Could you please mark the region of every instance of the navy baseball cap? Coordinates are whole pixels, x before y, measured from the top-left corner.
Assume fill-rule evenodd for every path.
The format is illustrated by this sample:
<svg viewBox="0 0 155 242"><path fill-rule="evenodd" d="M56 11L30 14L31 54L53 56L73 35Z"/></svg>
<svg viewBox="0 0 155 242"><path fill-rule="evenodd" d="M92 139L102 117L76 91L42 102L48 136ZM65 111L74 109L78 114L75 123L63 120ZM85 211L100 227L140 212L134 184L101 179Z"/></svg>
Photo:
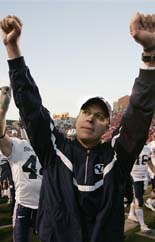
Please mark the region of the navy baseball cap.
<svg viewBox="0 0 155 242"><path fill-rule="evenodd" d="M102 97L94 97L89 99L81 106L81 110L85 110L87 107L93 104L99 104L102 109L104 112L107 118L108 117L110 119L112 111L111 112L111 107L109 103Z"/></svg>

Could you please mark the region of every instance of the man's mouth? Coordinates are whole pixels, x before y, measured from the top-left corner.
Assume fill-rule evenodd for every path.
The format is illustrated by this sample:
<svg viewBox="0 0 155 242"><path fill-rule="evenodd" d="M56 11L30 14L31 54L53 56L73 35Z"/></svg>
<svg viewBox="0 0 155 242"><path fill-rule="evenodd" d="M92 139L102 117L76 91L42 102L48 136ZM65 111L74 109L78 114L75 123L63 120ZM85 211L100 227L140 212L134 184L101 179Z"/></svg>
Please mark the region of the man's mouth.
<svg viewBox="0 0 155 242"><path fill-rule="evenodd" d="M91 127L87 127L83 126L83 127L80 128L83 129L90 131L92 131L95 130Z"/></svg>

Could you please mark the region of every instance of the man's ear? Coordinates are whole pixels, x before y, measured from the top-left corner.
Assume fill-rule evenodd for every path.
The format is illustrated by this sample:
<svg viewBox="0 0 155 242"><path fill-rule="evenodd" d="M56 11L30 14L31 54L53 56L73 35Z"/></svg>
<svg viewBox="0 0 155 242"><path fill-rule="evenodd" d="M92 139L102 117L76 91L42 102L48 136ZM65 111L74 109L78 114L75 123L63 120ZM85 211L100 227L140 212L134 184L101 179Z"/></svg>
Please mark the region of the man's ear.
<svg viewBox="0 0 155 242"><path fill-rule="evenodd" d="M111 127L110 126L110 121L108 116L105 121L106 121L107 128Z"/></svg>
<svg viewBox="0 0 155 242"><path fill-rule="evenodd" d="M108 131L110 129L111 125L108 117L106 120L106 131Z"/></svg>
<svg viewBox="0 0 155 242"><path fill-rule="evenodd" d="M107 125L107 132L109 130L111 126L110 123Z"/></svg>
<svg viewBox="0 0 155 242"><path fill-rule="evenodd" d="M79 114L78 114L76 118L74 124L75 129L76 128L77 120L78 120Z"/></svg>

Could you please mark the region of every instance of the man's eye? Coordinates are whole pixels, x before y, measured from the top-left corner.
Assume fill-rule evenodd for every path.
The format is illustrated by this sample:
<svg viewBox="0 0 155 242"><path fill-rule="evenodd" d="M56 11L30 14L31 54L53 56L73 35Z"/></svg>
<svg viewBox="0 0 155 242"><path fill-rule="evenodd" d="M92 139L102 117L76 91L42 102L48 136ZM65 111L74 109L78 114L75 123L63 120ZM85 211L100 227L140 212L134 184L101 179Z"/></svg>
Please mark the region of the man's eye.
<svg viewBox="0 0 155 242"><path fill-rule="evenodd" d="M87 110L83 110L83 113L89 115L91 113Z"/></svg>
<svg viewBox="0 0 155 242"><path fill-rule="evenodd" d="M105 116L101 114L97 114L95 115L98 120L103 121L105 120Z"/></svg>

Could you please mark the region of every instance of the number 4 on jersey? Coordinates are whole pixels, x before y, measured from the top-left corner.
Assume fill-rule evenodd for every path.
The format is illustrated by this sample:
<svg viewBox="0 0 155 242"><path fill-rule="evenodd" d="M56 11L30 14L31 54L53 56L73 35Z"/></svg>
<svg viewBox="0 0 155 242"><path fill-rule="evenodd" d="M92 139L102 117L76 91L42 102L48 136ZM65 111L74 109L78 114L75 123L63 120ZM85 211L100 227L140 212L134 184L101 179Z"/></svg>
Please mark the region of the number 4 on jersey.
<svg viewBox="0 0 155 242"><path fill-rule="evenodd" d="M22 167L23 171L23 172L27 172L31 173L29 175L29 179L37 179L37 174L36 163L37 159L36 156L33 155L32 154Z"/></svg>

